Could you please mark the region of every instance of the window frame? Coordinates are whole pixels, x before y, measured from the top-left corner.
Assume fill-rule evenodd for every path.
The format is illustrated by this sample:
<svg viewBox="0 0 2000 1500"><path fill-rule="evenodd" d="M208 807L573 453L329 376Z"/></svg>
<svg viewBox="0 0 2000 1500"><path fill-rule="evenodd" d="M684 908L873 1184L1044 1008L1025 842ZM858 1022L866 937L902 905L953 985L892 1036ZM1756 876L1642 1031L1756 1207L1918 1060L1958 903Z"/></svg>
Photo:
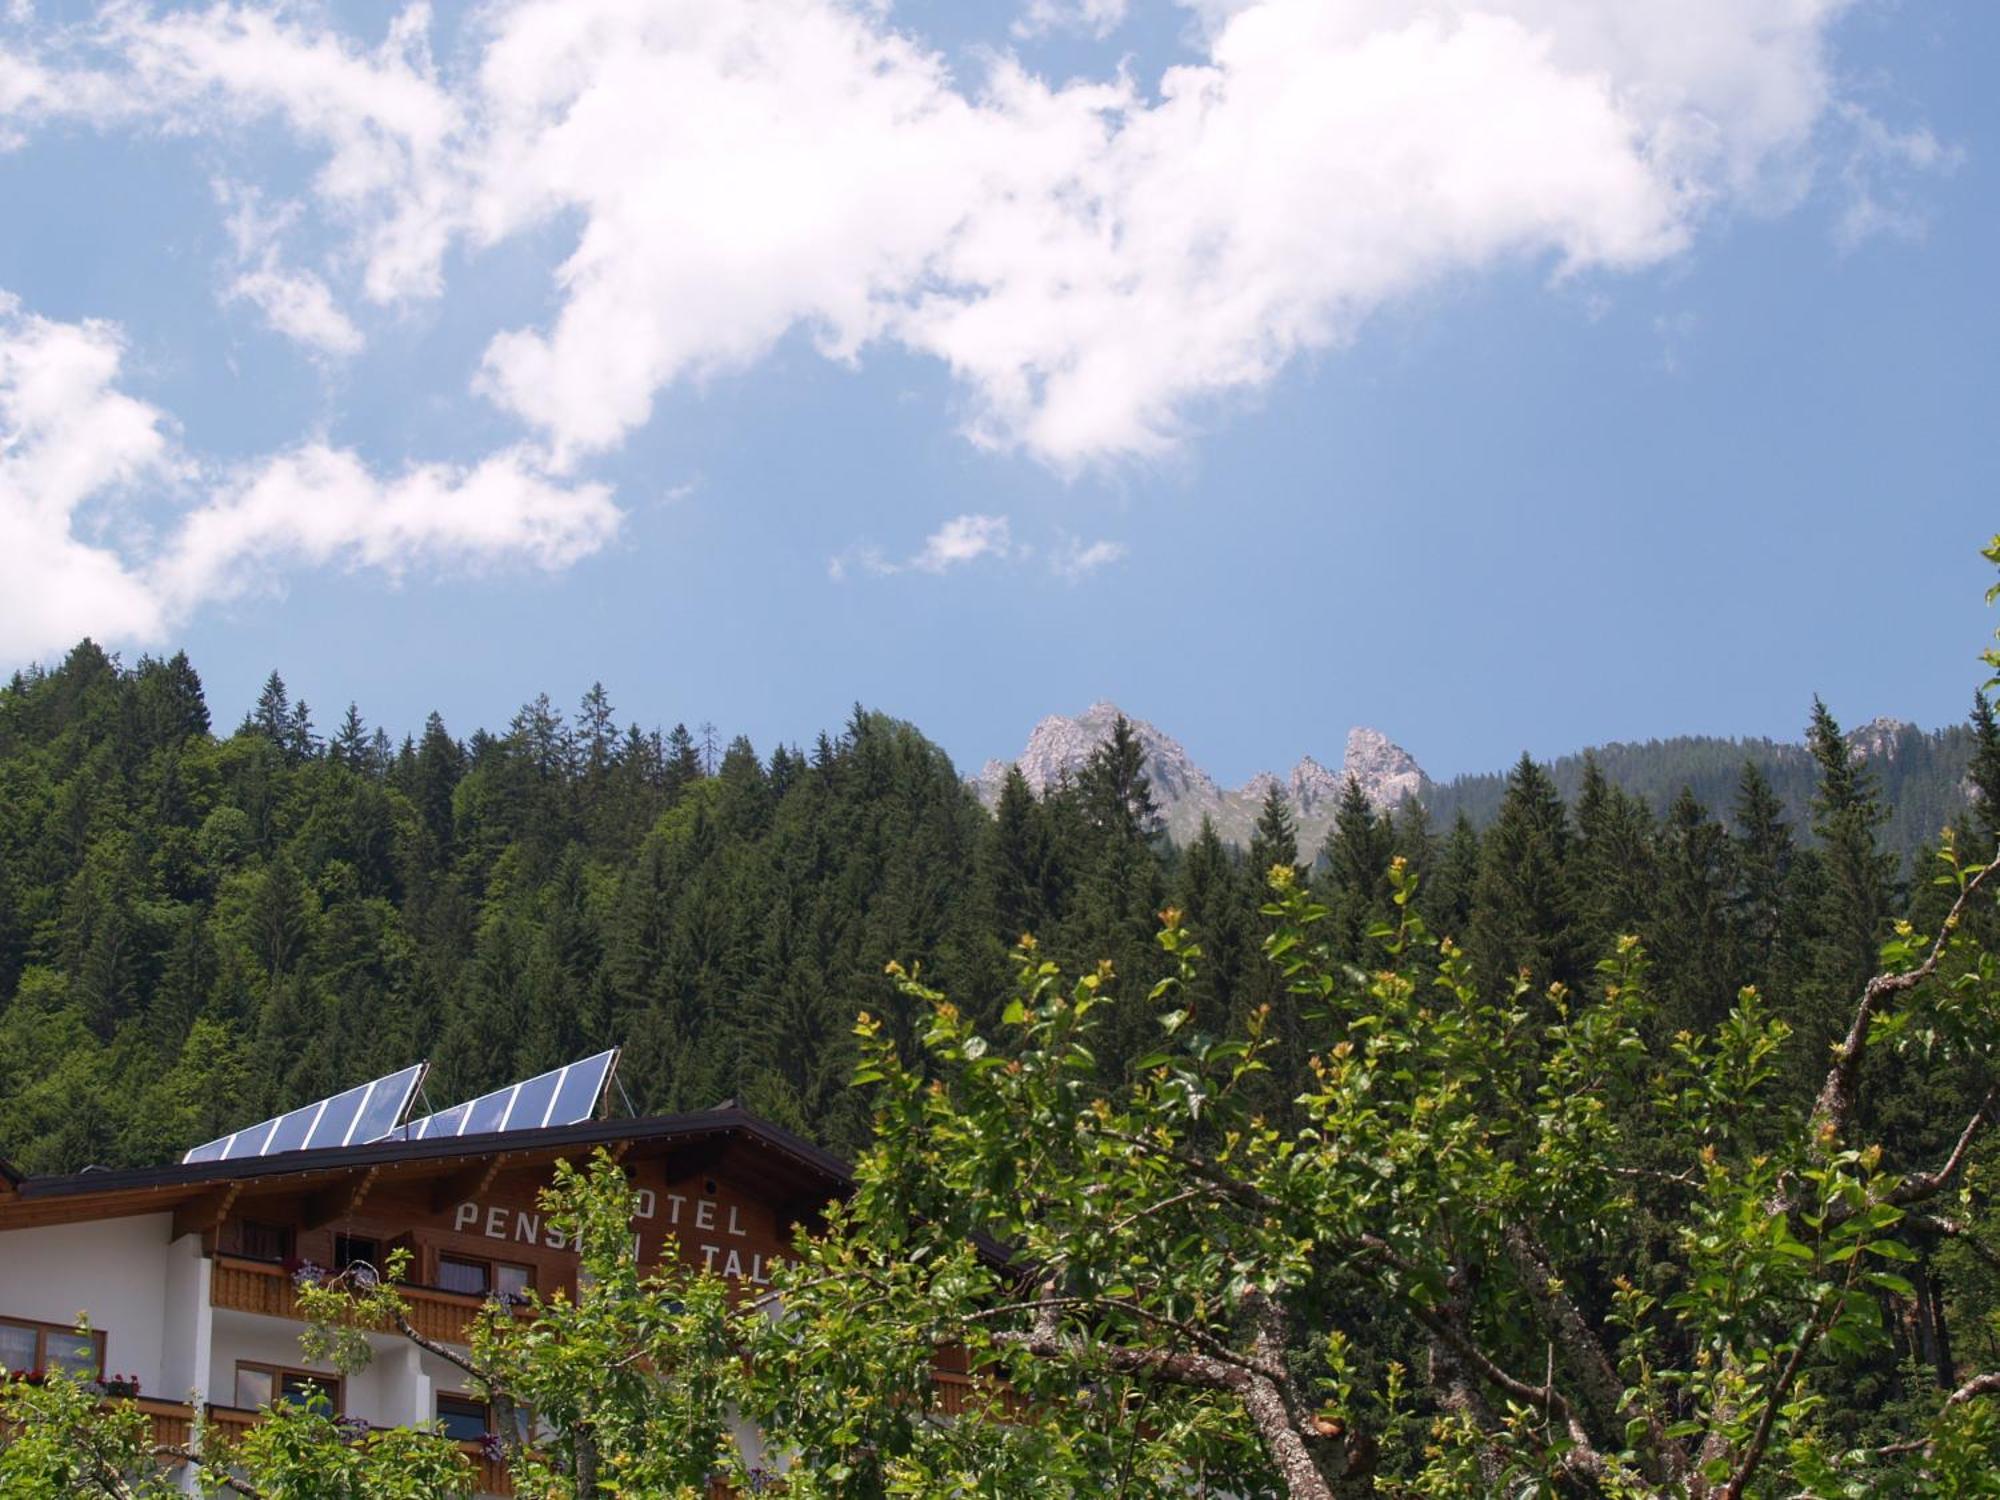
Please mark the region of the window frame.
<svg viewBox="0 0 2000 1500"><path fill-rule="evenodd" d="M499 1273L502 1268L525 1272L524 1291L534 1291L537 1286L537 1267L533 1262L508 1260L465 1253L449 1249L439 1249L434 1261L433 1288L453 1294L492 1300L511 1301L518 1295L499 1288ZM447 1261L466 1266L476 1266L484 1269L485 1289L475 1292L449 1287L444 1284L444 1265Z"/></svg>
<svg viewBox="0 0 2000 1500"><path fill-rule="evenodd" d="M283 1387L286 1379L297 1379L316 1386L329 1400L331 1407L330 1416L336 1419L344 1415L344 1378L336 1373L326 1373L254 1359L240 1359L235 1362L234 1371L237 1383L232 1395L240 1398L241 1375L248 1369L270 1377L273 1399L262 1408L237 1406L237 1410L252 1411L271 1408L283 1401Z"/></svg>
<svg viewBox="0 0 2000 1500"><path fill-rule="evenodd" d="M459 1402L466 1408L477 1408L483 1430L476 1437L452 1437L447 1428L446 1435L454 1441L465 1443L481 1443L496 1433L492 1404L466 1392L438 1390L434 1397L434 1416L441 1426L445 1423L445 1402ZM469 1409L459 1415L470 1415Z"/></svg>
<svg viewBox="0 0 2000 1500"><path fill-rule="evenodd" d="M10 1375L46 1372L52 1368L69 1368L65 1366L51 1366L48 1356L48 1339L51 1334L72 1339L80 1336L76 1326L0 1314L0 1325L27 1330L35 1335L35 1362L24 1371L7 1371ZM95 1367L89 1378L100 1383L104 1380L107 1363L107 1336L104 1330L90 1329L88 1335L95 1350Z"/></svg>
<svg viewBox="0 0 2000 1500"><path fill-rule="evenodd" d="M336 1232L331 1240L332 1269L337 1272L346 1270L352 1264L365 1264L380 1274L385 1259L384 1242L379 1236ZM351 1253L356 1245L368 1247L373 1254L357 1257Z"/></svg>
<svg viewBox="0 0 2000 1500"><path fill-rule="evenodd" d="M296 1254L297 1238L294 1226L262 1220L240 1219L237 1224L237 1237L238 1253L244 1258L267 1264L283 1264ZM277 1256L257 1255L248 1246L248 1237L251 1230L267 1231L277 1235L283 1248Z"/></svg>

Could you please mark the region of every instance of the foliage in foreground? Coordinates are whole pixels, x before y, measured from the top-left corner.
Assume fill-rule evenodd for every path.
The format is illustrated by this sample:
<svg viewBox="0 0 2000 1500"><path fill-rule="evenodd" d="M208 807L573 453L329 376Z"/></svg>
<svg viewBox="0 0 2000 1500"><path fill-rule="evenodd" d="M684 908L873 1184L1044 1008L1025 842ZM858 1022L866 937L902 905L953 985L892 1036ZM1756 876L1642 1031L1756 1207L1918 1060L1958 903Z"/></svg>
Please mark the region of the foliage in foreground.
<svg viewBox="0 0 2000 1500"><path fill-rule="evenodd" d="M858 1077L876 1111L855 1194L780 1274L781 1321L674 1266L648 1273L632 1262L629 1189L611 1162L561 1174L550 1206L583 1249L584 1288L527 1323L491 1309L469 1354L427 1343L501 1406L536 1411L541 1428L509 1453L519 1488L542 1499L692 1497L717 1469L753 1477L727 1440L733 1407L757 1417L797 1497L1230 1494L1673 1497L2000 1496L2000 1372L1977 1373L1947 1348L1932 1269L1957 1253L1998 1265L1980 1169L1991 1162L2000 964L1989 950L2000 872L1945 839L1923 930L1900 923L1838 1024L1804 1035L1752 986L1710 1022L1660 998L1645 947L1630 936L1576 984L1578 931L1538 916L1567 910L1561 862L1526 816L1496 830L1480 883L1495 897L1464 948L1432 926L1409 862L1394 860L1377 920L1354 931L1358 907L1322 900L1288 858L1273 863L1265 953L1280 978L1255 1005L1205 972L1204 946L1170 910L1157 940L1166 975L1134 997L1108 962L1074 980L1024 940L1012 997L975 1015L901 969L894 1022L862 1018ZM152 1495L160 1482L138 1413L59 1379L0 1392L0 1494ZM463 1460L436 1434L358 1435L282 1411L203 1482L266 1497L460 1494ZM1821 903L1841 944L1873 931L1886 893L1864 780L1822 712ZM417 1340L391 1282L309 1290L314 1350L352 1364L383 1331ZM1671 847L1686 861L1715 845L1690 813ZM939 1358L973 1376L948 1403L932 1371ZM1104 781L1129 813L1146 799L1137 774ZM1680 962L1701 956L1702 912L1687 911ZM1490 960L1511 933L1522 971L1511 979Z"/></svg>

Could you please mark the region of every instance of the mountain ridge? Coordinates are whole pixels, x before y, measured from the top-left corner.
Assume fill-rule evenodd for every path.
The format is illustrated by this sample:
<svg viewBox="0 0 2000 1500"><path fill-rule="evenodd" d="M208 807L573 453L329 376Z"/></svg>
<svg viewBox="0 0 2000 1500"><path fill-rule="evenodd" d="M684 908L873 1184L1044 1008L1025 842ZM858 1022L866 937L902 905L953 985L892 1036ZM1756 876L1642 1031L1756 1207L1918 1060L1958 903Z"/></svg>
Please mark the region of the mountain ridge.
<svg viewBox="0 0 2000 1500"><path fill-rule="evenodd" d="M1301 851L1316 851L1325 840L1347 777L1353 776L1376 809L1389 812L1430 783L1413 756L1375 729L1360 725L1350 730L1337 773L1309 754L1302 755L1285 776L1261 770L1239 788L1225 789L1192 759L1180 743L1148 721L1123 713L1116 704L1101 699L1076 716L1049 714L1036 724L1021 755L1010 761L992 759L969 781L987 807L996 804L1010 766L1018 766L1028 786L1039 796L1077 775L1122 715L1129 723L1144 752L1144 763L1168 838L1182 845L1196 837L1205 816L1225 842L1246 846L1270 789L1278 789L1297 821Z"/></svg>
<svg viewBox="0 0 2000 1500"><path fill-rule="evenodd" d="M1225 842L1246 847L1268 791L1277 788L1295 817L1302 857L1312 858L1324 844L1347 776L1352 773L1377 811L1389 811L1415 795L1441 830L1462 812L1479 828L1490 822L1504 793L1508 768L1433 781L1409 752L1371 726L1351 728L1337 772L1308 752L1285 774L1260 770L1237 789L1224 788L1172 737L1147 720L1124 714L1140 743L1165 832L1174 843L1186 846L1207 816ZM1609 780L1643 799L1657 816L1685 785L1718 817L1727 819L1744 763L1754 761L1771 781L1798 833L1810 841L1810 801L1817 770L1804 744L1758 737L1677 736L1638 742L1609 741L1545 761L1566 801L1575 798L1586 757L1595 757ZM1902 719L1879 715L1847 731L1845 739L1878 776L1887 817L1882 843L1906 858L1970 803L1966 774L1972 743L1964 725L1926 731ZM1116 704L1102 699L1078 715L1050 714L1038 722L1015 760L990 759L968 782L989 809L996 803L1010 766L1017 765L1037 796L1077 775L1122 713Z"/></svg>

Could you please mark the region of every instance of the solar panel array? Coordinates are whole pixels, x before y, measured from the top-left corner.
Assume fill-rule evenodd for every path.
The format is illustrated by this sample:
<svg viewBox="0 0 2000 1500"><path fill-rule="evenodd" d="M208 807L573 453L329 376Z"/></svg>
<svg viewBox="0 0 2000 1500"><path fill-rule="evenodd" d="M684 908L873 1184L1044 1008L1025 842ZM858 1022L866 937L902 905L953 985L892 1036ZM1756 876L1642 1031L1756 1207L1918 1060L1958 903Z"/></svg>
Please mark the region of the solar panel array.
<svg viewBox="0 0 2000 1500"><path fill-rule="evenodd" d="M614 1048L447 1109L409 1121L397 1138L412 1140L462 1136L581 1123L593 1117L613 1075L620 1049Z"/></svg>
<svg viewBox="0 0 2000 1500"><path fill-rule="evenodd" d="M395 1073L191 1149L183 1156L184 1163L242 1159L296 1151L364 1144L388 1138L395 1133L427 1070L428 1063L418 1063Z"/></svg>

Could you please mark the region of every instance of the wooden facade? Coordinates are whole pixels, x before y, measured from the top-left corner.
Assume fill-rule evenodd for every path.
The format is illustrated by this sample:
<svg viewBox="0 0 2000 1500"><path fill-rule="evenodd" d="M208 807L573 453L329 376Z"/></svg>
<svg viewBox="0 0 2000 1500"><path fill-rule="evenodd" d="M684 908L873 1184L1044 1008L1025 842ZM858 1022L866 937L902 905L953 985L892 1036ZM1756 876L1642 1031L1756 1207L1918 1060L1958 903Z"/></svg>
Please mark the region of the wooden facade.
<svg viewBox="0 0 2000 1500"><path fill-rule="evenodd" d="M144 1370L144 1409L160 1443L186 1444L203 1414L211 1441L227 1442L259 1417L236 1397L245 1378L275 1386L294 1373L300 1272L364 1261L380 1271L398 1249L409 1255L404 1292L415 1328L440 1343L462 1345L481 1310L529 1287L544 1298L575 1290L578 1263L539 1201L560 1160L584 1165L601 1150L618 1162L635 1192L634 1238L642 1264L656 1264L670 1254L755 1296L801 1227L815 1224L826 1204L850 1187L844 1163L740 1111L727 1109L696 1115L293 1153L285 1156L38 1179L0 1173L0 1316L32 1316L59 1301L72 1318L76 1246L116 1244L118 1262L169 1286L200 1286L196 1299L164 1291L151 1304L151 1318L198 1333L164 1335L153 1366L126 1354L137 1309L128 1299L123 1316L91 1316L111 1342L111 1366ZM341 1413L386 1426L431 1420L457 1386L440 1373L415 1401L358 1377L335 1389ZM509 1494L505 1465L467 1444L483 1494Z"/></svg>

